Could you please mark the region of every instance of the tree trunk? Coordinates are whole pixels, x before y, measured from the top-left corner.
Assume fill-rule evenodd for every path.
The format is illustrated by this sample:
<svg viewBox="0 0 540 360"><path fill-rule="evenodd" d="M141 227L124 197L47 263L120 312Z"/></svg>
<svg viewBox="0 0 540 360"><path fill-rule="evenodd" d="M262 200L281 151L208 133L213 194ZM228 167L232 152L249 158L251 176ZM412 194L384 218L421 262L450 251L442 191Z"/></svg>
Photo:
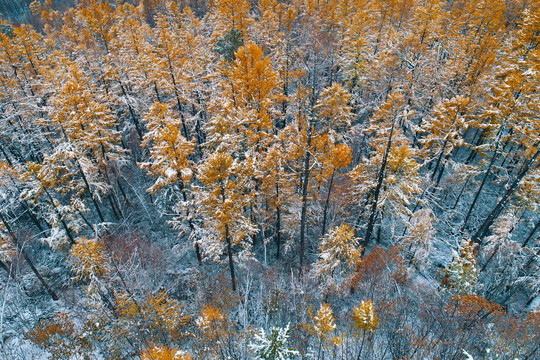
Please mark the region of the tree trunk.
<svg viewBox="0 0 540 360"><path fill-rule="evenodd" d="M480 146L483 140L482 138L483 132L482 130L478 129L473 139L473 143L475 139L478 135L478 137L473 147L472 147L470 155L469 155L465 161L466 166L467 165L471 163L477 155L477 153L475 150L476 147Z"/></svg>
<svg viewBox="0 0 540 360"><path fill-rule="evenodd" d="M527 245L534 235L536 231L540 228L540 219L539 219L534 227L531 231L526 239L522 245L522 247L528 246Z"/></svg>
<svg viewBox="0 0 540 360"><path fill-rule="evenodd" d="M362 255L363 255L369 243L372 233L377 212L377 205L380 192L385 175L385 169L392 142L392 138L395 124L395 116L393 119L387 146L385 152L379 173L376 187L374 193L371 210L370 218L369 218L365 237L362 246Z"/></svg>
<svg viewBox="0 0 540 360"><path fill-rule="evenodd" d="M433 171L430 177L433 182L434 179L436 174L439 169L440 164L441 164L448 141L448 139L445 139L442 149L438 157Z"/></svg>
<svg viewBox="0 0 540 360"><path fill-rule="evenodd" d="M231 240L229 234L229 228L227 224L225 227L226 232L225 237L226 237L227 249L231 279L232 288L233 292L236 292L236 282L234 268L233 258L232 251L232 247Z"/></svg>
<svg viewBox="0 0 540 360"><path fill-rule="evenodd" d="M183 200L186 204L188 200L183 181L181 180L179 183L183 199ZM194 245L198 262L200 266L202 263L202 258L200 250L198 243L195 243ZM187 208L186 211L186 218L191 231L194 231L194 227L193 223L189 217L189 208Z"/></svg>
<svg viewBox="0 0 540 360"><path fill-rule="evenodd" d="M76 158L75 160L76 162L84 182L88 192L89 192L90 196L98 214L99 218L101 222L105 222L104 217L97 202L94 197L92 193L88 182L85 174L81 167L78 159Z"/></svg>
<svg viewBox="0 0 540 360"><path fill-rule="evenodd" d="M14 272L12 270L11 266L8 266L7 264L0 260L0 267L1 267L7 272L8 276L12 278L13 280L17 280L16 279Z"/></svg>
<svg viewBox="0 0 540 360"><path fill-rule="evenodd" d="M476 193L472 203L467 214L463 223L461 233L465 230L467 223L481 192L491 171L491 169L497 157L497 154L500 143L500 141L504 127L504 125L499 131L498 135L495 149L483 178L479 188Z"/></svg>
<svg viewBox="0 0 540 360"><path fill-rule="evenodd" d="M528 172L530 168L538 157L540 153L540 149L538 149L531 159L525 164L505 193L501 199L490 213L477 231L472 238L473 242L481 244L483 238L488 232L489 228L500 214L505 207L510 198L516 189L523 178ZM537 143L533 146L538 147L540 143Z"/></svg>
<svg viewBox="0 0 540 360"><path fill-rule="evenodd" d="M276 232L275 237L277 250L276 251L276 259L280 259L281 239L281 210L279 206L277 206L276 211Z"/></svg>
<svg viewBox="0 0 540 360"><path fill-rule="evenodd" d="M332 187L335 174L335 168L334 171L333 171L329 182L327 195L326 197L325 204L323 212L323 221L322 226L321 237L325 236L326 231L327 215L329 204Z"/></svg>
<svg viewBox="0 0 540 360"><path fill-rule="evenodd" d="M467 176L466 180L463 186L460 191L459 195L458 195L452 208L453 209L455 209L457 206L460 200L462 195L470 180L471 176Z"/></svg>
<svg viewBox="0 0 540 360"><path fill-rule="evenodd" d="M23 256L24 259L48 293L55 302L59 299L55 292L48 285L39 272L36 268L26 252L15 235L10 226L6 220L0 212L0 219L3 223L9 234L13 242L16 246L19 251Z"/></svg>
<svg viewBox="0 0 540 360"><path fill-rule="evenodd" d="M50 202L55 211L56 214L60 220L61 223L72 246L76 243L71 232L68 227L59 211L54 202L52 197L46 188L43 188L45 193L49 199Z"/></svg>
<svg viewBox="0 0 540 360"><path fill-rule="evenodd" d="M182 110L182 108L177 88L176 80L174 74L173 69L169 55L167 55L167 57L171 79L173 83L175 96L177 101L178 110L181 117L182 129L184 134L183 134L187 141L190 141L189 133L188 132Z"/></svg>
<svg viewBox="0 0 540 360"><path fill-rule="evenodd" d="M27 212L31 219L41 232L44 232L45 230L39 221L36 215L32 210L32 209L29 205L26 200L22 200L21 204L26 213Z"/></svg>
<svg viewBox="0 0 540 360"><path fill-rule="evenodd" d="M438 176L435 182L434 187L435 188L437 188L438 187L445 169L445 164L443 163L440 167L439 175ZM445 162L448 158L448 156L445 156L444 158Z"/></svg>
<svg viewBox="0 0 540 360"><path fill-rule="evenodd" d="M140 141L144 140L143 139L143 135L141 126L139 121L135 115L130 103L129 104L128 96L123 84L121 82L120 84L123 95L126 97L126 103L127 101L129 111L136 128L137 133Z"/></svg>
<svg viewBox="0 0 540 360"><path fill-rule="evenodd" d="M308 187L310 172L310 155L311 157L310 149L312 140L313 124L313 120L310 120L309 125L307 144L306 153L304 160L304 166L302 190L302 204L301 213L300 236L300 249L299 253L300 259L300 269L303 269L304 262L305 242L305 232L307 209L307 199Z"/></svg>

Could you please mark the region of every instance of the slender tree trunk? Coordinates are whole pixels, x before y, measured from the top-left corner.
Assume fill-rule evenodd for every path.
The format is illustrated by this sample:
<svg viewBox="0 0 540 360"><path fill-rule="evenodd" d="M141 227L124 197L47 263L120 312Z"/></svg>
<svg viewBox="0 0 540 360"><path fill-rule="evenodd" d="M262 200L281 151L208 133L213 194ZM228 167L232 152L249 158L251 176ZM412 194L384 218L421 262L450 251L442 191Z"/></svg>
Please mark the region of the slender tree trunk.
<svg viewBox="0 0 540 360"><path fill-rule="evenodd" d="M441 180L444 172L445 170L445 164L443 163L440 167L439 175L438 176L435 182L434 187L435 188L437 188L438 187ZM445 156L444 158L445 162L448 158L448 156Z"/></svg>
<svg viewBox="0 0 540 360"><path fill-rule="evenodd" d="M313 120L310 120L309 125L307 144L306 152L304 160L304 166L302 190L302 204L301 213L300 236L300 249L299 253L300 259L300 268L302 272L304 263L305 241L305 233L307 210L307 203L308 187L310 172L310 158L311 154L310 149L312 140L313 126Z"/></svg>
<svg viewBox="0 0 540 360"><path fill-rule="evenodd" d="M162 102L158 89L156 81L153 81L154 89L154 93L155 91L157 101L161 103Z"/></svg>
<svg viewBox="0 0 540 360"><path fill-rule="evenodd" d="M190 141L189 133L188 132L182 110L181 102L180 101L179 94L177 89L177 85L171 61L169 55L167 55L167 57L171 79L173 83L175 96L177 101L178 110L181 117L182 129L186 140Z"/></svg>
<svg viewBox="0 0 540 360"><path fill-rule="evenodd" d="M21 203L22 206L25 211L26 212L27 212L30 217L32 221L38 228L41 232L44 232L45 230L39 221L29 205L26 200L23 200Z"/></svg>
<svg viewBox="0 0 540 360"><path fill-rule="evenodd" d="M485 173L479 188L478 189L473 200L463 223L461 233L465 230L467 223L481 192L491 171L491 169L496 160L502 134L504 127L504 125L499 131L497 138L496 146Z"/></svg>
<svg viewBox="0 0 540 360"><path fill-rule="evenodd" d="M384 205L383 208L379 213L378 219L379 217L378 225L376 241L379 245L381 242L381 236L383 223L384 213Z"/></svg>
<svg viewBox="0 0 540 360"><path fill-rule="evenodd" d="M499 242L491 254L490 256L482 267L480 271L480 273L484 272L488 265L493 259L496 255L497 254L501 244Z"/></svg>
<svg viewBox="0 0 540 360"><path fill-rule="evenodd" d="M276 251L276 259L280 259L281 239L281 211L280 206L277 206L276 211L276 232L275 237L277 250Z"/></svg>
<svg viewBox="0 0 540 360"><path fill-rule="evenodd" d="M16 279L15 273L12 270L11 266L8 266L7 264L0 260L0 267L1 267L7 272L8 276L12 278L13 280L17 280Z"/></svg>
<svg viewBox="0 0 540 360"><path fill-rule="evenodd" d="M97 202L92 193L88 182L85 174L82 168L78 159L75 159L76 162L84 182L87 189L98 214L99 218L101 222L105 222L104 217Z"/></svg>
<svg viewBox="0 0 540 360"><path fill-rule="evenodd" d="M44 191L48 198L56 214L60 220L61 223L67 235L71 245L73 245L76 243L70 230L64 220L62 215L60 213L54 202L52 197L46 188L44 186Z"/></svg>
<svg viewBox="0 0 540 360"><path fill-rule="evenodd" d="M322 226L321 237L325 236L326 230L327 216L329 205L332 187L335 174L335 168L331 176L328 187L328 190L323 211L323 221Z"/></svg>
<svg viewBox="0 0 540 360"><path fill-rule="evenodd" d="M187 204L188 200L183 181L179 182L181 193L182 193L183 201ZM202 258L200 250L198 243L195 243L194 245L198 262L200 266L202 263ZM193 224L193 223L189 217L189 208L187 208L186 211L186 218L191 231L193 232L195 228Z"/></svg>
<svg viewBox="0 0 540 360"><path fill-rule="evenodd" d="M494 221L500 214L505 207L510 198L518 187L519 184L523 178L528 172L530 168L538 157L540 153L540 149L538 149L531 159L528 160L516 177L512 183L508 188L501 199L490 213L477 231L472 238L473 242L481 244L483 238L487 233L490 227ZM538 147L540 144L537 143L533 146Z"/></svg>
<svg viewBox="0 0 540 360"><path fill-rule="evenodd" d="M482 138L483 132L481 129L478 129L473 138L473 143L476 138L476 141L473 146L470 154L465 161L465 164L469 164L474 160L477 155L477 153L475 150L476 147L480 146L483 140Z"/></svg>
<svg viewBox="0 0 540 360"><path fill-rule="evenodd" d="M462 195L463 195L464 191L468 184L471 178L471 176L467 176L466 180L463 186L460 191L459 195L458 195L452 208L453 209L455 209L457 206L460 200Z"/></svg>
<svg viewBox="0 0 540 360"><path fill-rule="evenodd" d="M23 256L24 259L48 293L55 302L59 299L55 292L48 285L39 272L36 268L26 252L20 243L14 232L12 230L9 224L0 212L0 219L3 223L5 227L10 235L13 242L16 246L19 251Z"/></svg>
<svg viewBox="0 0 540 360"><path fill-rule="evenodd" d="M442 149L437 159L437 161L434 168L432 173L430 177L432 181L433 181L441 163L443 158L444 154L448 141L448 139L445 139Z"/></svg>
<svg viewBox="0 0 540 360"><path fill-rule="evenodd" d="M128 105L128 108L133 122L136 128L137 133L140 141L144 140L143 139L143 135L141 126L139 121L135 115L128 98L128 96L123 84L120 82L121 89L124 96Z"/></svg>
<svg viewBox="0 0 540 360"><path fill-rule="evenodd" d="M111 207L111 209L115 218L119 220L122 218L119 214L119 213L113 200L111 195L109 194L107 197L108 200Z"/></svg>
<svg viewBox="0 0 540 360"><path fill-rule="evenodd" d="M371 212L367 227L366 232L362 246L362 254L364 254L371 237L374 225L377 212L377 208L378 200L383 181L385 176L385 170L388 157L391 148L392 140L393 133L395 124L395 116L393 119L387 146L385 152L381 166L378 176L377 184L374 192L372 204L371 208Z"/></svg>
<svg viewBox="0 0 540 360"><path fill-rule="evenodd" d="M275 184L276 194L276 199L277 203L276 210L276 223L275 227L276 229L275 235L276 249L276 259L280 259L281 237L281 208L279 204L279 183L277 180Z"/></svg>
<svg viewBox="0 0 540 360"><path fill-rule="evenodd" d="M227 249L231 279L232 288L233 292L236 292L236 281L235 276L233 259L232 250L232 246L230 237L229 232L229 228L227 224L225 227L226 232L225 237L226 237Z"/></svg>
<svg viewBox="0 0 540 360"><path fill-rule="evenodd" d="M534 227L531 231L526 239L522 245L522 247L528 246L527 245L532 238L536 232L540 227L540 219L539 219Z"/></svg>
<svg viewBox="0 0 540 360"><path fill-rule="evenodd" d="M119 180L118 176L116 180L118 188L120 191L125 202L129 203L129 201L125 192L120 182L120 178Z"/></svg>
<svg viewBox="0 0 540 360"><path fill-rule="evenodd" d="M5 145L2 144L2 146L0 146L0 150L4 156L4 157L6 160L7 164L11 167L13 166L13 164L10 158L6 152L5 149Z"/></svg>
<svg viewBox="0 0 540 360"><path fill-rule="evenodd" d="M511 154L513 149L515 145L516 144L512 144L508 150L502 162L501 163L500 168L503 168L505 164L508 159L509 155Z"/></svg>

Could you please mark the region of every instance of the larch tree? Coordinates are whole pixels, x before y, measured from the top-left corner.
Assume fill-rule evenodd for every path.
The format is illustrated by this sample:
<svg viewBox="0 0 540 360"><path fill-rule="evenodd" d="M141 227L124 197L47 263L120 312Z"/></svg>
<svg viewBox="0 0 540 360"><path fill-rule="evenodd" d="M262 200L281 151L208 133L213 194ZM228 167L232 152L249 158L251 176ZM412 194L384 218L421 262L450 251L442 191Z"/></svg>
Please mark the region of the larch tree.
<svg viewBox="0 0 540 360"><path fill-rule="evenodd" d="M408 208L415 195L421 192L419 172L420 165L415 158L415 151L412 147L409 140L403 135L400 125L411 114L405 107L403 95L397 91L390 94L387 100L373 116L370 127L364 131L371 135L370 145L374 152L370 158L362 161L350 172L350 176L355 183L355 190L358 201L363 201L360 206L364 207L369 206L369 216L362 245L364 249L369 244L375 223L379 214L383 215L385 208L399 217L413 212Z"/></svg>
<svg viewBox="0 0 540 360"><path fill-rule="evenodd" d="M430 164L431 171L430 178L434 183L434 187L438 186L442 177L448 159L453 151L464 144L463 135L468 126L466 115L467 107L470 100L463 96L458 96L442 102L436 105L433 111L434 116L422 124L421 131L427 135L418 141L423 145L423 154L425 157L425 164Z"/></svg>
<svg viewBox="0 0 540 360"><path fill-rule="evenodd" d="M263 157L259 163L260 169L255 175L260 184L260 191L264 196L264 202L260 210L266 225L263 229L270 228L274 228L274 237L276 248L276 258L280 258L282 246L285 245L285 249L289 248L292 240L296 235L291 233L298 221L294 213L295 206L298 206L299 198L295 192L294 181L294 174L287 170L291 155L287 151L287 144L286 139L280 139L269 148L263 155Z"/></svg>
<svg viewBox="0 0 540 360"><path fill-rule="evenodd" d="M210 11L210 20L214 25L214 37L219 37L230 31L232 29L239 31L243 37L247 36L247 31L248 27L252 21L251 17L249 16L250 4L247 0L219 0L212 4Z"/></svg>
<svg viewBox="0 0 540 360"><path fill-rule="evenodd" d="M325 180L329 180L334 176L336 171L347 167L351 158L349 148L343 142L342 131L350 127L352 116L351 107L349 103L351 96L341 85L335 83L321 91L320 95L310 94L311 111L305 120L302 115L298 120L298 151L299 159L302 159L301 188L302 203L300 225L300 262L302 267L304 260L304 254L307 219L308 203L309 197L315 195L310 193L310 189L314 186L313 182L314 178L321 182ZM329 181L326 199L330 199L330 195L332 186ZM311 88L312 92L318 90ZM318 97L316 102L314 96Z"/></svg>
<svg viewBox="0 0 540 360"><path fill-rule="evenodd" d="M432 244L436 231L434 227L435 217L430 208L424 208L415 212L410 219L410 223L407 228L408 233L401 238L400 243L410 260L410 263L414 263L417 266L424 268L428 260Z"/></svg>
<svg viewBox="0 0 540 360"><path fill-rule="evenodd" d="M180 203L179 209L186 209L173 220L181 235L188 233L192 235L194 228L190 213L191 209L192 196L189 192L190 188L190 181L193 174L193 164L188 160L194 150L194 143L186 139L181 132L182 126L182 120L174 116L166 103L155 102L150 108L148 113L143 116L147 131L144 136L142 146L148 148L150 153L147 160L138 165L148 171L149 175L157 178L154 184L147 191L156 194L160 190L171 191L172 203ZM201 261L201 257L198 244L195 244L198 260ZM190 228L185 229L186 222Z"/></svg>
<svg viewBox="0 0 540 360"><path fill-rule="evenodd" d="M52 299L56 301L59 297L42 276L40 272L36 267L25 248L25 243L21 242L14 226L16 221L9 218L8 211L13 206L6 201L5 196L10 192L9 189L13 187L13 177L16 176L16 171L12 167L5 163L0 163L0 194L3 194L0 197L0 266L6 271L8 275L15 279L15 270L13 267L13 262L20 254Z"/></svg>
<svg viewBox="0 0 540 360"><path fill-rule="evenodd" d="M269 146L269 139L273 134L273 122L271 108L270 108L274 101L274 93L275 89L278 84L278 74L273 70L268 57L263 58L263 54L262 49L255 44L250 43L239 48L235 53L235 59L227 75L229 82L229 86L226 93L237 109L247 109L255 112L256 116L256 122L245 124L246 130L247 144L257 148Z"/></svg>
<svg viewBox="0 0 540 360"><path fill-rule="evenodd" d="M324 290L341 290L341 286L347 273L354 269L360 259L360 254L359 243L361 239L355 237L354 229L350 226L346 224L343 224L333 229L323 237L319 245L318 252L318 259L313 265L313 270L316 275L321 278Z"/></svg>
<svg viewBox="0 0 540 360"><path fill-rule="evenodd" d="M155 49L157 53L157 62L154 67L154 72L153 77L157 82L158 88L170 96L170 100L175 106L181 121L182 134L188 141L191 140L191 135L187 125L184 113L186 105L187 84L183 71L184 65L187 60L187 55L186 50L183 46L177 30L179 24L175 22L171 22L163 15L157 18L157 33L156 35L157 45Z"/></svg>
<svg viewBox="0 0 540 360"><path fill-rule="evenodd" d="M253 165L250 158L241 161L224 152L215 152L203 161L197 169L197 178L202 185L194 187L198 212L204 220L205 234L198 242L204 255L214 260L219 260L225 253L228 261L233 291L236 291L236 280L234 262L236 256L237 262L242 263L252 256L250 235L254 234L256 230L246 213L246 209L251 199L249 189L253 187L252 180Z"/></svg>
<svg viewBox="0 0 540 360"><path fill-rule="evenodd" d="M318 167L314 169L314 176L319 184L323 182L327 182L327 190L324 201L322 229L321 236L325 234L332 189L338 172L347 168L352 160L352 152L349 146L345 143L343 134L350 128L353 116L352 109L350 102L352 95L340 85L336 83L323 90L315 107L315 111L319 119L319 134L314 140L314 150L312 150L314 157L314 161L318 162Z"/></svg>
<svg viewBox="0 0 540 360"><path fill-rule="evenodd" d="M503 107L512 109L512 120L507 123L512 134L510 141L518 147L521 161L519 161L514 173L509 180L501 197L472 236L474 242L481 243L483 238L487 235L492 224L504 210L509 201L519 188L523 178L538 166L538 158L540 154L540 123L536 115L539 110L538 94L535 90L538 86L539 78L537 69L538 65L537 61L539 54L538 30L540 26L539 16L525 13L524 24L518 33L513 47L514 51L513 56L521 66L510 73L515 76L503 77L501 87L517 89L506 96L506 101L509 105ZM505 80L513 81L518 78L518 87L508 84L504 86ZM519 115L519 120L513 116Z"/></svg>
<svg viewBox="0 0 540 360"><path fill-rule="evenodd" d="M111 197L113 182L111 178L111 168L121 166L125 159L125 151L120 147L119 133L115 128L115 118L110 109L99 101L99 96L93 91L91 86L84 78L84 73L74 64L60 61L52 67L58 72L46 74L51 93L46 115L37 121L50 135L52 149L45 154L41 162L30 162L26 164L27 171L24 177L29 185L23 194L24 199L32 200L36 205L41 197L46 203L48 221L52 225L50 243L55 243L57 236L60 242L52 247L62 247L66 237L72 245L75 241L71 232L79 232L91 223L82 215L88 211L83 194L88 194L98 216L99 222L104 222L105 218L99 202L108 197L114 214L120 216L118 202ZM59 199L56 194L61 195Z"/></svg>

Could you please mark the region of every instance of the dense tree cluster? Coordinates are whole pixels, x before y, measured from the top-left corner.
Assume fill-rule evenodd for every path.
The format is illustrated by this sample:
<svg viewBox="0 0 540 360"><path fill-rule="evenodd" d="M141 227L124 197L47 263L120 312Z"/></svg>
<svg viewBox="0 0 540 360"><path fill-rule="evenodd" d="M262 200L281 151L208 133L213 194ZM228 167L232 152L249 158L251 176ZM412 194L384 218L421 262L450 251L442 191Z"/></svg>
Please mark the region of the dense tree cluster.
<svg viewBox="0 0 540 360"><path fill-rule="evenodd" d="M0 22L0 253L2 301L0 358L27 359L48 355L52 359L385 359L536 358L540 353L540 239L540 2L523 0L167 0L113 1L81 0L69 10L49 0L31 3L35 26Z"/></svg>

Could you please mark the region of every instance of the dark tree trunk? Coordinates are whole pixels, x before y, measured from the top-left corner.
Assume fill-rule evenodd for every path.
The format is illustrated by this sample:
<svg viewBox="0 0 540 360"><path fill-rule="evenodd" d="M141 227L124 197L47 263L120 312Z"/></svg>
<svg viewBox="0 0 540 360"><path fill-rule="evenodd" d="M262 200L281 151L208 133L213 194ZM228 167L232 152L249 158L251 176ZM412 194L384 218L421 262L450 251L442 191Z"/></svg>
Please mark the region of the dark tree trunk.
<svg viewBox="0 0 540 360"><path fill-rule="evenodd" d="M325 204L323 212L323 221L322 226L321 237L325 236L326 230L327 216L329 205L332 187L335 174L335 169L332 173L331 177L329 182L327 195L326 197Z"/></svg>
<svg viewBox="0 0 540 360"><path fill-rule="evenodd" d="M13 242L25 260L40 282L54 301L56 301L59 299L55 292L52 290L43 278L22 246L19 241L15 234L12 230L9 224L0 212L0 219L3 223L9 234Z"/></svg>
<svg viewBox="0 0 540 360"><path fill-rule="evenodd" d="M281 241L282 243L281 236L281 210L279 206L276 209L276 232L275 237L277 250L276 248L276 259L279 259L280 257Z"/></svg>
<svg viewBox="0 0 540 360"><path fill-rule="evenodd" d="M128 96L123 84L121 82L120 85L123 94L126 98L126 103L127 101L129 111L133 122L136 128L137 133L140 141L144 140L143 139L143 135L141 126L139 121L135 115L134 111L132 108L130 102L129 104Z"/></svg>
<svg viewBox="0 0 540 360"><path fill-rule="evenodd" d="M502 127L499 131L497 138L496 146L492 156L485 174L472 202L464 221L462 227L462 232L465 230L467 223L476 203L485 184L487 179L490 174L492 167L496 160L502 134L504 127Z"/></svg>
<svg viewBox="0 0 540 360"><path fill-rule="evenodd" d="M369 243L372 233L374 225L377 212L377 205L380 192L385 175L385 170L388 157L391 148L392 140L393 133L395 124L395 117L393 118L391 128L387 146L385 152L381 166L378 176L377 184L374 192L372 204L370 217L368 221L365 237L362 246L363 246L362 253L364 253Z"/></svg>
<svg viewBox="0 0 540 360"><path fill-rule="evenodd" d="M173 69L169 55L167 55L167 57L171 79L173 83L175 96L177 101L178 110L181 117L182 128L183 134L187 141L190 141L190 139L188 131L186 126L179 95Z"/></svg>
<svg viewBox="0 0 540 360"><path fill-rule="evenodd" d="M226 237L227 249L231 279L232 288L233 292L236 292L236 281L235 276L233 259L232 250L232 246L230 237L229 232L229 228L227 224L225 228L226 232L225 237Z"/></svg>
<svg viewBox="0 0 540 360"><path fill-rule="evenodd" d="M527 246L527 245L529 242L533 237L536 232L540 227L540 219L539 219L534 227L531 231L526 239L522 245L523 247Z"/></svg>
<svg viewBox="0 0 540 360"><path fill-rule="evenodd" d="M472 237L473 242L481 244L483 237L488 233L489 227L493 224L494 220L498 217L505 207L510 198L518 187L519 184L523 178L528 172L540 153L540 149L538 149L531 159L528 160L516 177L512 183L508 188L501 199L497 204L494 209L490 212L485 220L480 227ZM540 145L538 142L535 146L536 148Z"/></svg>
<svg viewBox="0 0 540 360"><path fill-rule="evenodd" d="M12 270L11 266L8 266L7 264L0 260L0 267L2 267L13 280L17 280L16 279L15 273Z"/></svg>
<svg viewBox="0 0 540 360"><path fill-rule="evenodd" d="M300 259L300 268L303 269L304 262L305 242L305 233L307 210L307 202L308 188L310 172L310 157L311 155L310 148L312 140L313 124L312 120L310 120L307 143L306 154L304 160L304 167L302 189L302 204L301 213L300 236L300 249L299 253Z"/></svg>
<svg viewBox="0 0 540 360"><path fill-rule="evenodd" d="M99 218L101 222L105 222L104 217L97 202L92 193L88 182L83 170L80 164L78 159L75 159L76 162L84 182L87 189L98 214Z"/></svg>

